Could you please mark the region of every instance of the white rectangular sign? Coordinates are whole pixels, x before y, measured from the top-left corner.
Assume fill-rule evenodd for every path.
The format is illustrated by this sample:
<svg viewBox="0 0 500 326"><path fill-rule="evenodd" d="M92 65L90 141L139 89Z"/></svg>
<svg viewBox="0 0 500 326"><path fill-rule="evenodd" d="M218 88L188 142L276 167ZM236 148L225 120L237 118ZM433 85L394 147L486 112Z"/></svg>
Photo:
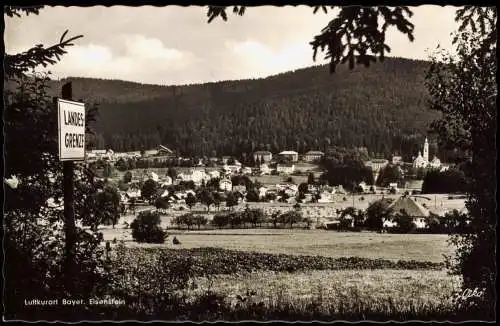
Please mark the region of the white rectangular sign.
<svg viewBox="0 0 500 326"><path fill-rule="evenodd" d="M58 99L58 127L59 149L59 157L60 161L79 161L85 159L85 104L61 99Z"/></svg>

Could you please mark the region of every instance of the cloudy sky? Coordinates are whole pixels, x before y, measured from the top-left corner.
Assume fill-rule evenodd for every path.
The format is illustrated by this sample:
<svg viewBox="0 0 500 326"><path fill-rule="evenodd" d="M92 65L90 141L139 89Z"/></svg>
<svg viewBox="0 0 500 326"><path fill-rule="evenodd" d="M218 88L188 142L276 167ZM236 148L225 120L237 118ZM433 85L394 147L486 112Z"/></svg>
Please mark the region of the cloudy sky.
<svg viewBox="0 0 500 326"><path fill-rule="evenodd" d="M45 7L39 15L20 18L5 18L5 31L4 40L7 53L15 53L26 50L36 44L51 45L57 43L63 32L69 28L69 36L83 34L84 38L78 40L57 65L50 68L56 78L75 76L130 80L138 82L164 85L198 83L222 80L264 77L281 72L323 63L321 53L314 62L309 43L335 14L318 12L315 16L311 7L303 6L272 7L268 6L249 8L242 17L231 14L227 22L218 19L207 25L206 8L193 6L189 7L172 6L162 7L132 7L118 6L108 7L98 6L85 8L73 7ZM420 59L426 59L438 45L446 49L451 48L451 33L458 27L454 20L455 7L449 6L444 7L428 5L412 8L414 15L411 19L415 26L415 41L411 42L395 29L388 31L387 42L392 49L390 56Z"/></svg>

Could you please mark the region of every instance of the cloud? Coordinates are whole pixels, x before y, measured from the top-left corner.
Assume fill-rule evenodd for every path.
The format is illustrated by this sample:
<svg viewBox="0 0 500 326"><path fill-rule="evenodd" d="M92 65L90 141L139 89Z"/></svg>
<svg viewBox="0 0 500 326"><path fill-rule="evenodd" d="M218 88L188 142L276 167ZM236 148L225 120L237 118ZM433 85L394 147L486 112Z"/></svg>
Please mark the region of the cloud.
<svg viewBox="0 0 500 326"><path fill-rule="evenodd" d="M194 55L175 49L167 48L160 40L153 38L148 38L138 34L134 35L128 35L121 37L122 46L126 50L118 56L111 47L98 44L76 45L68 49L68 53L62 57L62 61L50 69L56 77L76 76L100 78L121 79L132 80L145 83L158 83L160 80L159 76L168 76L181 70L194 61Z"/></svg>
<svg viewBox="0 0 500 326"><path fill-rule="evenodd" d="M226 42L225 45L228 50L232 52L235 57L234 61L251 69L252 73L251 77L266 76L271 74L275 74L290 70L293 70L325 62L319 57L315 63L312 58L312 51L310 46L305 42L288 44L279 49L275 49L262 43L252 40L242 42ZM245 76L239 76L241 79Z"/></svg>
<svg viewBox="0 0 500 326"><path fill-rule="evenodd" d="M64 30L69 29L69 36L84 34L62 59L61 63L49 68L59 77L75 76L123 79L146 83L173 84L197 83L221 80L263 77L324 62L322 53L318 53L317 62L312 60L312 50L309 43L334 16L334 12L313 14L311 6L286 6L282 7L262 6L248 8L243 18L230 13L227 23L218 18L208 25L206 15L207 8L198 6L132 7L121 6L69 7L45 7L39 15L24 17L20 19L5 18L5 44L7 53L17 53L39 43L47 45L55 44ZM450 33L458 27L453 18L456 7L427 6L411 7L415 15L410 19L415 25L415 41L411 42L394 28L387 33L387 42L392 49L390 55L411 58L426 59L429 51L435 49L438 43L449 50L451 40Z"/></svg>
<svg viewBox="0 0 500 326"><path fill-rule="evenodd" d="M126 40L126 47L128 52L132 57L144 59L151 59L176 60L180 60L184 58L183 54L180 50L174 49L166 48L163 43L159 39L155 38L148 38L141 35L134 35Z"/></svg>

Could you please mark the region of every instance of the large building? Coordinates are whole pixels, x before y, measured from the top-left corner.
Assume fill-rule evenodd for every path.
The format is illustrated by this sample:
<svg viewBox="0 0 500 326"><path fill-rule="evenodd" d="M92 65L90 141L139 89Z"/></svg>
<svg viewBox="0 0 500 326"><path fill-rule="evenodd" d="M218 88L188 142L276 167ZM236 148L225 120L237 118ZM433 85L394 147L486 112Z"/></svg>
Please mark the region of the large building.
<svg viewBox="0 0 500 326"><path fill-rule="evenodd" d="M279 153L279 157L280 156L291 161L292 162L297 162L298 160L298 153L294 151L283 151Z"/></svg>
<svg viewBox="0 0 500 326"><path fill-rule="evenodd" d="M389 161L386 159L373 159L369 161L367 161L365 162L365 166L370 167L372 170L374 178L376 181L381 170L389 164Z"/></svg>
<svg viewBox="0 0 500 326"><path fill-rule="evenodd" d="M324 153L320 151L308 151L308 152L304 154L304 161L309 162L314 162L318 161L322 159L324 155Z"/></svg>
<svg viewBox="0 0 500 326"><path fill-rule="evenodd" d="M431 161L429 161L429 144L427 138L425 138L425 141L423 147L423 152L419 151L418 156L414 159L413 163L413 167L416 168L432 168L437 169L441 167L441 162L435 155Z"/></svg>
<svg viewBox="0 0 500 326"><path fill-rule="evenodd" d="M272 159L272 153L268 151L257 151L253 153L253 158L255 162L267 163L271 161Z"/></svg>

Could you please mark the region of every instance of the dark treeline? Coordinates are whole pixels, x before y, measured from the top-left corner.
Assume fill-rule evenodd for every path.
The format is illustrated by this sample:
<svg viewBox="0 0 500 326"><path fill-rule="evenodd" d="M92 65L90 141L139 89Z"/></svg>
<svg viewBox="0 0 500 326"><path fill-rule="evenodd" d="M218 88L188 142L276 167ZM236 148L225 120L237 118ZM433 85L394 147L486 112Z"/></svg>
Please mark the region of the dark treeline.
<svg viewBox="0 0 500 326"><path fill-rule="evenodd" d="M467 188L467 180L464 172L458 169L452 169L442 172L435 170L428 171L424 177L424 181L422 187L422 193L466 193L468 189Z"/></svg>
<svg viewBox="0 0 500 326"><path fill-rule="evenodd" d="M146 85L121 81L81 78L71 78L75 98L99 103L99 118L95 126L94 146L101 149L110 148L116 151L140 150L154 147L159 143L165 144L185 156L200 156L231 155L238 157L258 149L264 149L276 152L286 149L302 152L309 150L324 150L333 145L348 147L366 147L370 155L387 157L394 152L401 154L405 160L410 160L420 149L430 122L439 116L425 107L427 95L424 84L424 76L428 66L427 62L402 59L388 59L383 63L375 64L369 69L358 67L351 71L341 66L335 75L330 75L326 67L318 66L285 73L263 79L231 81L182 86L168 86ZM439 150L441 159L447 160L444 152ZM55 82L54 91L59 86Z"/></svg>

